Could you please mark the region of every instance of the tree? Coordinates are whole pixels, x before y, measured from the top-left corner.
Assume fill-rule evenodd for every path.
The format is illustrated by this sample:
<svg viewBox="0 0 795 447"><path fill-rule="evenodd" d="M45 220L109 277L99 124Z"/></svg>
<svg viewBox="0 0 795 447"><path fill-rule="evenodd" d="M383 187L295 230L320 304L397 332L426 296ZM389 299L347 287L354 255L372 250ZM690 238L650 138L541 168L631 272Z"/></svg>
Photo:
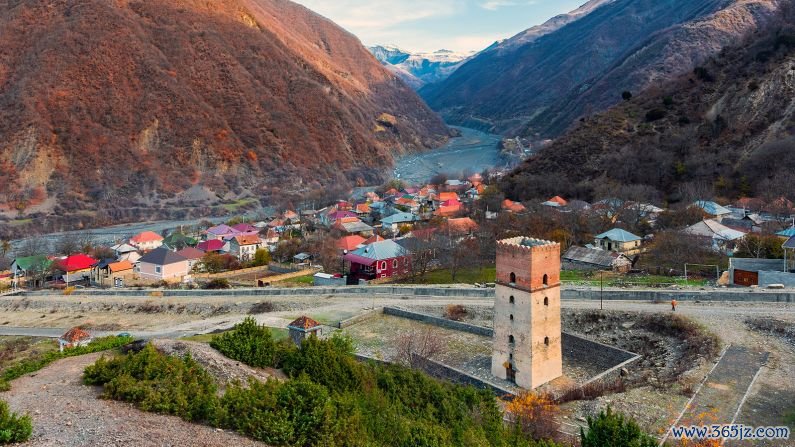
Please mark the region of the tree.
<svg viewBox="0 0 795 447"><path fill-rule="evenodd" d="M202 258L201 264L206 272L211 273L218 273L222 271L224 267L224 261L223 257L219 254L211 252L207 252Z"/></svg>
<svg viewBox="0 0 795 447"><path fill-rule="evenodd" d="M29 415L24 415L20 416L17 414L9 411L8 404L4 401L0 400L0 444L20 443L29 439L32 433L32 421Z"/></svg>
<svg viewBox="0 0 795 447"><path fill-rule="evenodd" d="M557 433L558 429L558 425L556 421L556 416L559 412L559 408L549 396L545 394L539 394L529 391L524 391L506 404L506 410L509 419L518 430L526 437L534 439L552 439Z"/></svg>
<svg viewBox="0 0 795 447"><path fill-rule="evenodd" d="M784 255L784 251L782 247L781 239L773 235L759 235L749 234L740 240L736 245L737 250L734 255L741 258L782 259Z"/></svg>
<svg viewBox="0 0 795 447"><path fill-rule="evenodd" d="M621 413L615 413L608 407L606 411L602 411L596 418L587 417L588 427L587 433L581 428L581 443L582 447L656 447L657 443L655 439L642 431L639 426L634 420L626 418Z"/></svg>
<svg viewBox="0 0 795 447"><path fill-rule="evenodd" d="M271 261L271 256L269 250L264 248L260 248L255 252L254 257L252 263L253 266L263 266L268 265Z"/></svg>
<svg viewBox="0 0 795 447"><path fill-rule="evenodd" d="M622 99L625 101L629 101L633 96L631 92L629 91L626 91L622 92Z"/></svg>
<svg viewBox="0 0 795 447"><path fill-rule="evenodd" d="M0 243L0 255L3 257L7 256L7 255L11 250L12 247L10 241L6 240L1 240Z"/></svg>
<svg viewBox="0 0 795 447"><path fill-rule="evenodd" d="M395 339L393 361L413 368L418 366L416 355L425 359L434 359L444 352L446 347L440 335L439 331L431 327L421 329L415 329L399 334Z"/></svg>

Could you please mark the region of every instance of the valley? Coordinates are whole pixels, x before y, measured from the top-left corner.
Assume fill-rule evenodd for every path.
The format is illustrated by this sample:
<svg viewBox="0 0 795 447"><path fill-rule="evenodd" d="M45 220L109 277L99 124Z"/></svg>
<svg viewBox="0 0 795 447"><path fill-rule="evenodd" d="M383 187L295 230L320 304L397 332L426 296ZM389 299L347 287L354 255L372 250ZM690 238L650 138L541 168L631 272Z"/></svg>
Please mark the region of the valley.
<svg viewBox="0 0 795 447"><path fill-rule="evenodd" d="M502 137L498 135L482 132L474 129L459 127L453 127L460 132L461 136L451 138L449 142L441 148L431 151L404 157L397 160L393 173L393 178L412 184L423 184L438 174L456 175L466 171L473 173L479 173L487 169L491 169L503 164L498 147Z"/></svg>

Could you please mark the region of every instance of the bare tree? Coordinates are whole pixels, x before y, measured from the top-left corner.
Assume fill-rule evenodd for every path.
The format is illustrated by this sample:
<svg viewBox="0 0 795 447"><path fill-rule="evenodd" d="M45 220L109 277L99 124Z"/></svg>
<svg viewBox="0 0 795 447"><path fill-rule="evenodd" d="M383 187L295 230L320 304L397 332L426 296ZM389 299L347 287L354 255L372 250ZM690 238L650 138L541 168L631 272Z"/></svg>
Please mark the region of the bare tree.
<svg viewBox="0 0 795 447"><path fill-rule="evenodd" d="M35 237L31 237L23 241L20 246L15 252L17 257L26 257L47 254L50 249L49 244L43 239Z"/></svg>
<svg viewBox="0 0 795 447"><path fill-rule="evenodd" d="M446 346L440 335L439 331L431 327L427 327L422 329L413 329L407 332L402 333L397 336L394 343L395 351L393 361L407 366L414 367L418 367L418 361L417 356L427 359L433 359L437 358L446 350Z"/></svg>

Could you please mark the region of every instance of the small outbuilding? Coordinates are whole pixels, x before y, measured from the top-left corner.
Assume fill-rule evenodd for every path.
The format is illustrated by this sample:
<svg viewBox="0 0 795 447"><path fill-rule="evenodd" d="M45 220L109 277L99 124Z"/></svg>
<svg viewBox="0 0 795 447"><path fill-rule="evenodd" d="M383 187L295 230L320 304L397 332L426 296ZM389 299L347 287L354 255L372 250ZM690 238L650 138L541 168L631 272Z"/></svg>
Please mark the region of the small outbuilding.
<svg viewBox="0 0 795 447"><path fill-rule="evenodd" d="M78 347L88 345L93 339L90 333L78 327L74 327L61 336L58 340L59 344L59 348L62 353L65 349Z"/></svg>
<svg viewBox="0 0 795 447"><path fill-rule="evenodd" d="M290 323L287 327L290 339L298 346L301 346L303 340L313 335L318 337L322 336L322 325L317 321L305 316L302 316Z"/></svg>

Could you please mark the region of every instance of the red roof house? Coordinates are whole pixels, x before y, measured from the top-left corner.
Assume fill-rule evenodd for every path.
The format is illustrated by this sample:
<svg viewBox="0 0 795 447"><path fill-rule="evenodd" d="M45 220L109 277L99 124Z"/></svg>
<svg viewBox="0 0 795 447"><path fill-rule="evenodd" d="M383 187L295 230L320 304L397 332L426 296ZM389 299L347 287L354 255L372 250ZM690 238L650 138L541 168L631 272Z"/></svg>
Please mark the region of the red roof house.
<svg viewBox="0 0 795 447"><path fill-rule="evenodd" d="M83 330L79 327L74 327L59 338L59 346L61 353L66 348L72 348L86 345L92 341L92 336L87 331Z"/></svg>
<svg viewBox="0 0 795 447"><path fill-rule="evenodd" d="M357 249L361 245L365 243L365 239L361 236L357 235L351 235L342 238L338 240L336 244L338 248L342 250L346 250L351 251Z"/></svg>
<svg viewBox="0 0 795 447"><path fill-rule="evenodd" d="M129 242L131 245L143 251L153 250L162 246L164 238L160 235L154 232L150 231L145 231L132 237Z"/></svg>

